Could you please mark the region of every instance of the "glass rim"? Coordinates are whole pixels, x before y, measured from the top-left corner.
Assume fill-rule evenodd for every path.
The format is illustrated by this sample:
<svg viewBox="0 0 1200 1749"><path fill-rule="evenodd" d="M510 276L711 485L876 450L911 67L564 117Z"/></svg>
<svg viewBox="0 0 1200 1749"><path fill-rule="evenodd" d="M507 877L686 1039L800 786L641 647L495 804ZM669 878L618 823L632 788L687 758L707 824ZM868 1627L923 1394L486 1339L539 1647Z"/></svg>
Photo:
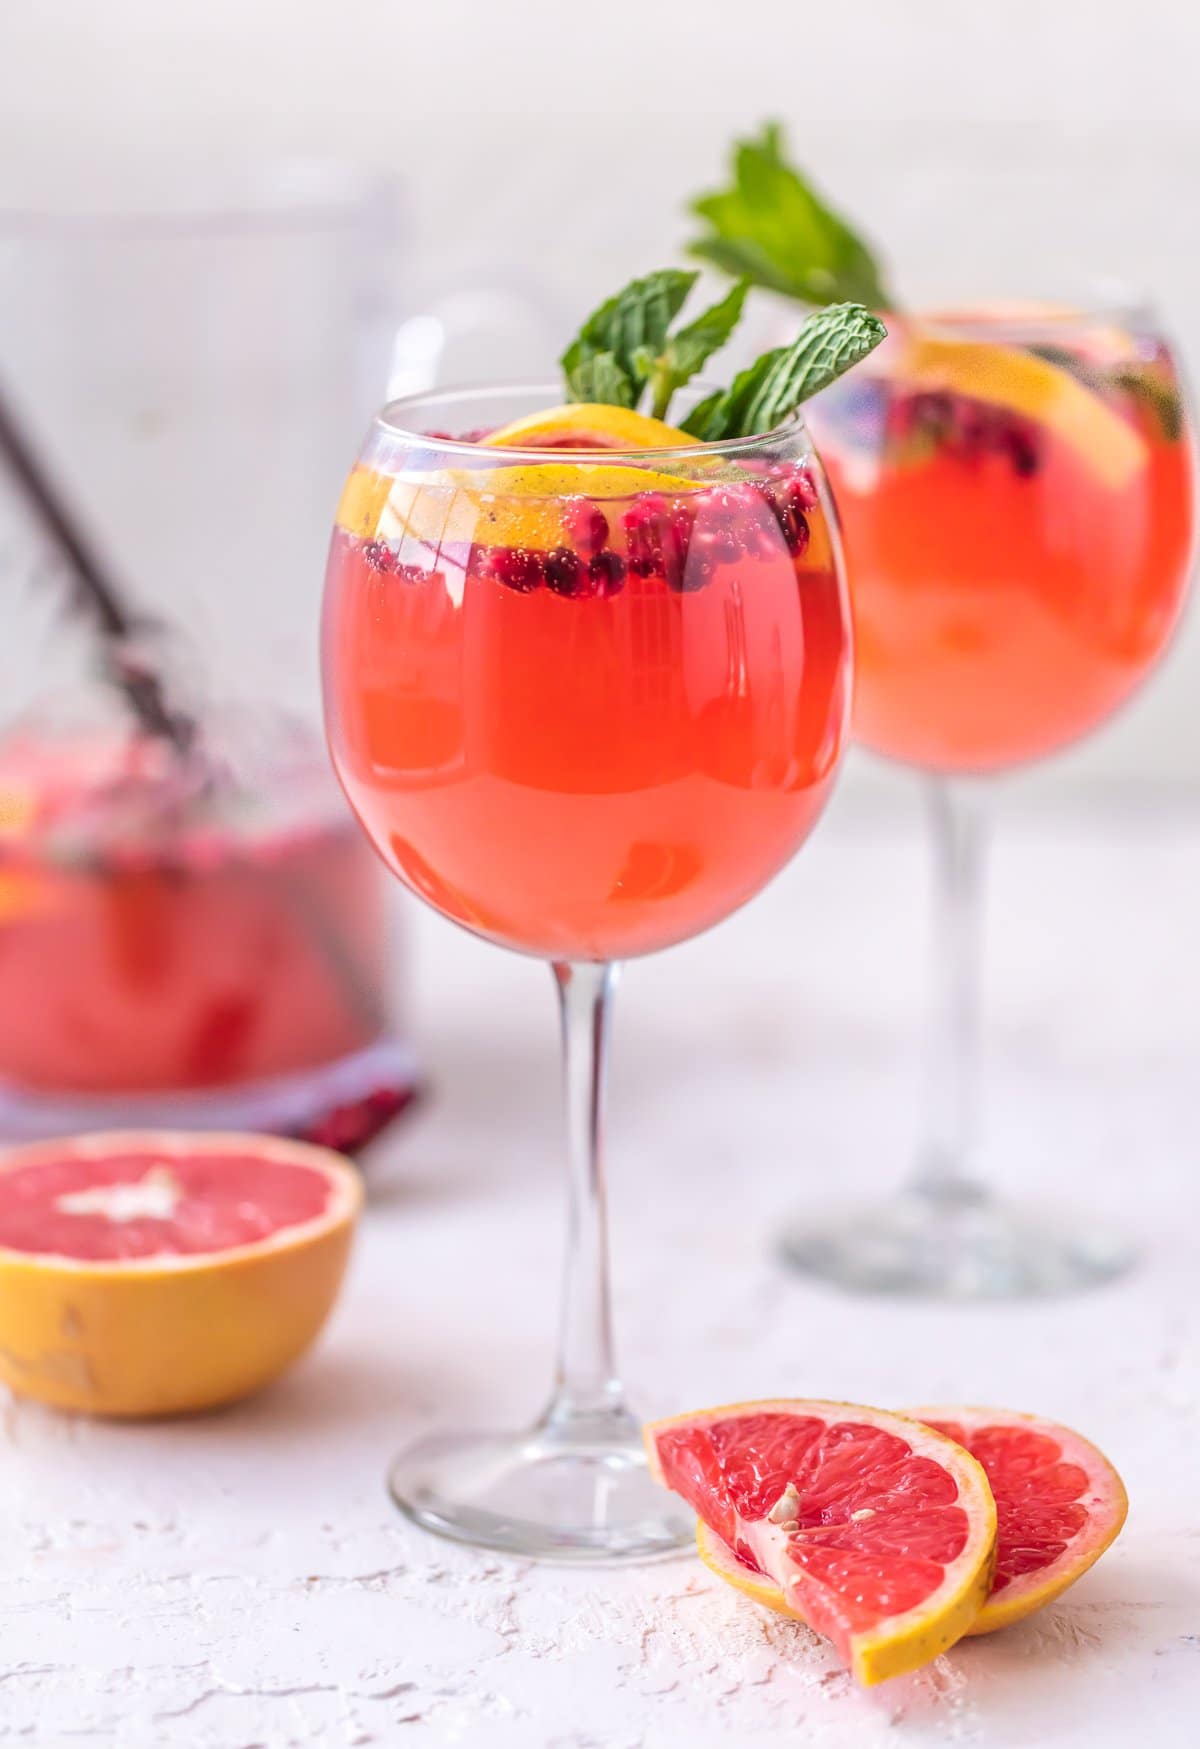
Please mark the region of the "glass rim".
<svg viewBox="0 0 1200 1749"><path fill-rule="evenodd" d="M1087 300L997 297L884 312L884 318L897 329L914 329L937 336L942 335L962 340L975 337L1034 341L1056 333L1066 335L1105 326L1134 331L1148 327L1158 331L1151 299L1127 288L1112 287Z"/></svg>
<svg viewBox="0 0 1200 1749"><path fill-rule="evenodd" d="M496 465L546 465L548 461L595 466L619 464L669 456L676 460L701 459L756 451L766 444L802 437L810 449L816 449L801 409L767 432L710 442L644 447L572 447L498 446L489 450L479 443L455 438L434 437L411 428L402 416L425 406L450 404L469 400L475 402L525 395L544 395L547 408L564 404L562 382L525 382L450 386L425 390L387 402L373 417L372 428L428 452L479 459L481 452L504 460ZM702 393L711 392L716 385L696 384Z"/></svg>

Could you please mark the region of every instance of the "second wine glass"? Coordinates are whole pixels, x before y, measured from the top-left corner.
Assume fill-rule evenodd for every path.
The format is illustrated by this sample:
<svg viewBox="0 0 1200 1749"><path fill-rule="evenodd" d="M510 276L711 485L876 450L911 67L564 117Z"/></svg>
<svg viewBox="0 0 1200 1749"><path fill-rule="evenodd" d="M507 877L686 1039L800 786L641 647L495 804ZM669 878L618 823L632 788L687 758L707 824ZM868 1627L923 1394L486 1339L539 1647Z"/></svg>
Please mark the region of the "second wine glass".
<svg viewBox="0 0 1200 1749"><path fill-rule="evenodd" d="M971 1297L1060 1291L1103 1279L1126 1265L1126 1239L1077 1224L1058 1227L1040 1211L1024 1213L991 1196L975 1163L985 779L1056 752L1104 723L1142 682L1169 640L1182 605L1192 541L1192 452L1173 356L1145 312L1009 305L932 318L890 317L890 338L868 364L817 399L811 416L844 521L857 635L856 733L868 748L918 770L927 779L936 852L934 1004L927 1131L906 1190L830 1220L797 1224L785 1249L797 1265L852 1288Z"/></svg>

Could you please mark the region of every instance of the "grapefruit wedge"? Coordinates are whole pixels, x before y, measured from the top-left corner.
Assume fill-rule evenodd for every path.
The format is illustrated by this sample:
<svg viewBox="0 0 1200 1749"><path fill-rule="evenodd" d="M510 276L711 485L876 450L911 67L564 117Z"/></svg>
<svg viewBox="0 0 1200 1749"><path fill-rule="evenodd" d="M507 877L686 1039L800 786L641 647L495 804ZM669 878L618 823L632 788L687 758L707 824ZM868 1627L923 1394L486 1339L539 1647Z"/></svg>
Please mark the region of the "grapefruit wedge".
<svg viewBox="0 0 1200 1749"><path fill-rule="evenodd" d="M986 1409L957 1407L925 1409L913 1413L973 1453L985 1470L996 1502L998 1522L997 1557L991 1595L966 1633L987 1634L1024 1618L1061 1594L1092 1565L1114 1540L1126 1519L1127 1499L1119 1474L1099 1450L1069 1428L1029 1415ZM702 1520L697 1533L700 1556L712 1571L768 1608L791 1615L780 1587L749 1565Z"/></svg>
<svg viewBox="0 0 1200 1749"><path fill-rule="evenodd" d="M96 1135L17 1148L0 1159L0 1379L15 1392L67 1409L113 1416L155 1416L203 1409L244 1396L277 1376L312 1343L336 1299L362 1197L358 1174L342 1156L314 1146L251 1135L134 1133Z"/></svg>
<svg viewBox="0 0 1200 1749"><path fill-rule="evenodd" d="M1031 1415L974 1407L924 1408L912 1412L969 1450L985 1469L997 1504L998 1542L996 1571L990 1598L970 1632L988 1633L1019 1620L1056 1598L1088 1570L1118 1536L1127 1515L1127 1494L1118 1472L1096 1447L1069 1428Z"/></svg>
<svg viewBox="0 0 1200 1749"><path fill-rule="evenodd" d="M858 1681L868 1686L918 1668L955 1643L971 1626L990 1589L996 1545L996 1510L984 1471L968 1452L944 1435L900 1415L856 1405L804 1400L770 1400L732 1405L651 1424L645 1434L652 1473L686 1500L742 1568L741 1587L828 1637Z"/></svg>

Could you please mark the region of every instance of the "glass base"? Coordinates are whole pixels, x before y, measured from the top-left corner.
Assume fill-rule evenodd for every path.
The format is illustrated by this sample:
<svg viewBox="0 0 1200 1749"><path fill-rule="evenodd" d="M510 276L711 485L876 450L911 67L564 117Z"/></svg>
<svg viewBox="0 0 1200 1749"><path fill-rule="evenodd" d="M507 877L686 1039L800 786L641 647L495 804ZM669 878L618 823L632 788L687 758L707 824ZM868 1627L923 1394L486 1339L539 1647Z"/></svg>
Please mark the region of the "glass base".
<svg viewBox="0 0 1200 1749"><path fill-rule="evenodd" d="M1018 1298L1065 1294L1102 1284L1128 1270L1136 1254L1123 1237L1076 1222L1057 1221L1036 1210L1011 1209L966 1186L941 1192L912 1190L873 1208L859 1207L819 1222L798 1224L785 1235L781 1249L786 1263L850 1291L959 1300Z"/></svg>
<svg viewBox="0 0 1200 1749"><path fill-rule="evenodd" d="M595 1417L550 1415L524 1434L437 1434L398 1455L389 1473L389 1487L397 1506L426 1530L465 1543L550 1562L606 1565L649 1561L694 1548L695 1518L650 1477L637 1423L625 1413Z"/></svg>
<svg viewBox="0 0 1200 1749"><path fill-rule="evenodd" d="M389 1092L397 1114L421 1087L419 1066L408 1046L386 1037L340 1059L273 1079L212 1089L97 1095L34 1091L0 1081L0 1138L7 1142L38 1141L68 1134L119 1129L251 1130L321 1139L331 1117L373 1097L382 1089Z"/></svg>

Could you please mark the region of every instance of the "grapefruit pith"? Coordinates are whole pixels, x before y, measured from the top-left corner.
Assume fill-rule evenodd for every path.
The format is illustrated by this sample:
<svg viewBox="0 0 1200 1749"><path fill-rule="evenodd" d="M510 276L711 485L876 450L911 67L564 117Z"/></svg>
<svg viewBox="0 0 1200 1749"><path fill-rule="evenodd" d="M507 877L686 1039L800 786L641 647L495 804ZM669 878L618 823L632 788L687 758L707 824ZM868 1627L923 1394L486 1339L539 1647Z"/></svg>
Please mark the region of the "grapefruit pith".
<svg viewBox="0 0 1200 1749"><path fill-rule="evenodd" d="M1060 1595L1093 1564L1115 1539L1125 1520L1128 1499L1118 1473L1098 1449L1068 1428L1034 1416L990 1409L947 1407L912 1412L971 1452L984 1468L996 1501L998 1524L996 1567L991 1594L966 1633L980 1636L1017 1622ZM783 1593L767 1575L756 1571L702 1520L696 1530L700 1556L712 1571L766 1607L790 1615Z"/></svg>
<svg viewBox="0 0 1200 1749"><path fill-rule="evenodd" d="M969 1629L990 1589L996 1542L996 1510L986 1477L977 1461L954 1441L905 1417L863 1406L807 1400L772 1400L727 1406L652 1424L645 1432L652 1473L685 1499L742 1563L750 1578L776 1591L784 1609L828 1638L861 1684L870 1685L917 1668L950 1647Z"/></svg>
<svg viewBox="0 0 1200 1749"><path fill-rule="evenodd" d="M336 1299L362 1197L359 1177L348 1161L326 1149L259 1136L146 1132L73 1138L14 1149L0 1159L0 1379L16 1392L68 1409L115 1416L150 1416L198 1410L242 1397L273 1379L312 1343Z"/></svg>

